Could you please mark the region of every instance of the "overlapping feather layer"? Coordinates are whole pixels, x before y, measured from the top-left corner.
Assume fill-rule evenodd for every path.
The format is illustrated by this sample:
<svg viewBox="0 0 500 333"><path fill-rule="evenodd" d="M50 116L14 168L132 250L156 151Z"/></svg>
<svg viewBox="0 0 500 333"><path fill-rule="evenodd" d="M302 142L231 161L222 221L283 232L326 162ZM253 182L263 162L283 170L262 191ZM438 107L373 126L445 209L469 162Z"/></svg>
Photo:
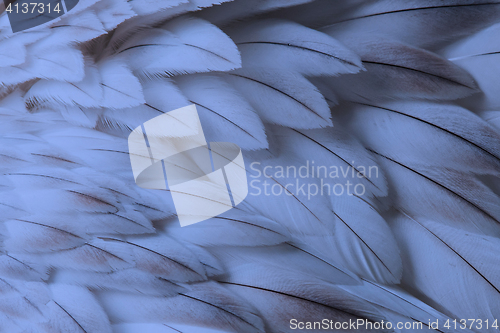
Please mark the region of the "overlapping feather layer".
<svg viewBox="0 0 500 333"><path fill-rule="evenodd" d="M0 130L0 218L0 332L290 332L290 320L347 322L357 320L420 323L426 331L430 322L466 319L488 320L489 327L475 325L459 331L494 332L493 322L500 317L500 117L498 109L498 29L500 2L481 0L381 0L377 1L283 0L81 0L71 13L37 28L12 34L5 14L0 17ZM240 206L222 215L186 228L179 228L169 191L148 191L135 186L130 168L126 138L131 129L158 115L191 104L196 104L208 141L231 141L243 148L250 180L269 183L278 195L250 195ZM339 178L313 175L310 168L300 182L307 189L341 186L347 181L364 189L363 193L322 194L287 190L298 176L260 173L252 165L269 170L312 164L349 171ZM455 332L455 328L440 326L439 332Z"/></svg>

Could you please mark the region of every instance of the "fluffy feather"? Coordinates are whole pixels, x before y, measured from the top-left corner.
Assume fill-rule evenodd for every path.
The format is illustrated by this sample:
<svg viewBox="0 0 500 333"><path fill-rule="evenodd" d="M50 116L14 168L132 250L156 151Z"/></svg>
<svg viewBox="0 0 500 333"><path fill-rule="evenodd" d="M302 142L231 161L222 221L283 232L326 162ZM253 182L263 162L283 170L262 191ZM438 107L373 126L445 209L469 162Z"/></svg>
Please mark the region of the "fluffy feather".
<svg viewBox="0 0 500 333"><path fill-rule="evenodd" d="M168 24L162 29L147 30L138 32L118 49L117 53L126 57L132 69L138 71L147 77L170 76L181 74L214 71L226 71L239 67L240 63L239 54L236 47L231 40L216 27L203 20L197 19L188 20L184 19ZM188 36L177 31L183 27L182 31L187 29L191 32ZM218 40L218 44L208 43L212 39Z"/></svg>

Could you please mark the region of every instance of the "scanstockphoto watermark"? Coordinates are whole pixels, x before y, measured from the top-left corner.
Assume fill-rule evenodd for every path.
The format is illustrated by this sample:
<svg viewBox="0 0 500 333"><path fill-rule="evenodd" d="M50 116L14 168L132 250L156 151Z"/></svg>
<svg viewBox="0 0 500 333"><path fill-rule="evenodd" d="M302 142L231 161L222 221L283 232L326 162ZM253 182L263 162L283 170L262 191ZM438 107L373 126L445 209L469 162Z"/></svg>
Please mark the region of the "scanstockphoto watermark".
<svg viewBox="0 0 500 333"><path fill-rule="evenodd" d="M328 319L324 319L320 321L300 321L296 319L290 319L290 330L342 330L350 330L354 331L365 330L381 330L385 331L392 330L396 328L399 330L423 330L424 326L422 322L413 321L403 322L397 322L395 323L388 321L373 322L366 319L361 319L345 321L336 321ZM429 324L425 325L433 329L438 329L437 322L433 322L429 321Z"/></svg>
<svg viewBox="0 0 500 333"><path fill-rule="evenodd" d="M362 179L373 179L379 177L379 168L375 165L368 166L358 165L353 161L350 165L342 166L333 165L329 166L319 164L314 161L307 160L304 164L299 166L295 165L267 165L263 166L262 162L254 162L250 164L250 190L249 194L255 196L279 196L284 194L291 196L307 196L308 199L320 195L336 196L349 195L363 196L366 192L366 186Z"/></svg>

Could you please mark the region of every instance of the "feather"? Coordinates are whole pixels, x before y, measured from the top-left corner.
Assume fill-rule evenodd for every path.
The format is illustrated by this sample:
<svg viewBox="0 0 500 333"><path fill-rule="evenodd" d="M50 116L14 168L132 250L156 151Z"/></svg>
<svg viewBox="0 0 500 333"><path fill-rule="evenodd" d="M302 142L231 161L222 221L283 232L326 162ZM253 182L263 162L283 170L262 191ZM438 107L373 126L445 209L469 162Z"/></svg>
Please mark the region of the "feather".
<svg viewBox="0 0 500 333"><path fill-rule="evenodd" d="M81 42L85 42L104 34L106 31L99 17L92 10L88 10L76 15L62 16L60 21L51 24L50 28L53 32L43 41L55 45L62 45L62 46ZM93 1L88 1L80 2L78 3L89 5L93 4ZM79 8L74 8L71 13L76 13Z"/></svg>
<svg viewBox="0 0 500 333"><path fill-rule="evenodd" d="M414 218L408 215L399 214L393 221L393 228L402 250L406 270L403 279L403 285L410 287L429 298L431 303L454 317L461 318L465 316L482 316L484 320L494 321L498 316L499 273L497 271L499 266L494 263L498 261L498 253L499 246L497 238L465 232L431 220ZM468 300L467 304L457 301L464 297ZM481 331L493 332L495 328L485 328ZM439 261L431 260L439 253ZM470 288L471 284L476 288Z"/></svg>
<svg viewBox="0 0 500 333"><path fill-rule="evenodd" d="M358 72L363 67L358 56L334 39L324 34L292 22L277 20L264 20L245 24L235 29L231 29L228 33L238 46L240 50L244 67L261 67L282 68L287 70L296 71L305 75L328 75L337 76L341 74Z"/></svg>
<svg viewBox="0 0 500 333"><path fill-rule="evenodd" d="M307 294L298 296L281 291L277 291L245 284L230 284L229 289L250 300L251 304L261 309L260 315L264 320L269 331L276 332L288 332L289 330L298 328L297 323L312 322L321 323L323 319L328 318L329 327L335 327L335 323L354 322L365 319L361 316L355 315L346 310L342 310L341 305L326 305L316 301L311 301L303 296L311 294ZM356 330L359 332L372 332L361 327ZM293 310L298 308L305 309L299 313ZM315 328L322 327L316 324ZM337 301L343 297L338 296ZM356 310L361 311L361 309Z"/></svg>
<svg viewBox="0 0 500 333"><path fill-rule="evenodd" d="M331 126L330 113L328 106L323 97L312 84L303 77L292 72L259 68L255 68L250 71L245 69L237 70L231 72L223 75L250 103L255 109L263 120L271 123L294 128L314 128Z"/></svg>
<svg viewBox="0 0 500 333"><path fill-rule="evenodd" d="M128 136L132 130L139 126L143 123L155 117L164 113L191 104L188 100L171 80L167 79L159 80L146 80L141 83L143 94L145 99L145 103L135 107L116 110L110 109L106 109L99 118L96 126L99 130L123 136Z"/></svg>
<svg viewBox="0 0 500 333"><path fill-rule="evenodd" d="M125 63L119 60L109 59L97 63L98 68L101 76L101 80L100 84L103 88L103 98L99 105L102 107L117 109L139 105L145 102L142 92L142 88L140 82L132 73Z"/></svg>
<svg viewBox="0 0 500 333"><path fill-rule="evenodd" d="M331 247L334 215L331 209L331 204L328 196L318 194L321 188L320 181L314 178L306 177L297 177L297 173L300 167L307 168L302 163L291 159L286 156L264 161L249 158L245 160L249 184L249 193L245 201L239 204L239 209L255 212L277 222L295 237L304 240L308 238L316 241L309 244L316 248L322 248L325 254L330 252L325 249ZM278 207L272 202L278 198L281 203Z"/></svg>
<svg viewBox="0 0 500 333"><path fill-rule="evenodd" d="M417 46L429 48L440 46L444 43L466 35L498 21L498 14L500 9L498 1L482 0L473 1L463 0L446 0L442 1L430 0L419 1L412 0L406 1L382 0L380 1L365 1L364 5L349 11L342 15L335 17L330 21L331 26L326 29L331 32L336 31L365 32L376 31L382 35L386 36Z"/></svg>
<svg viewBox="0 0 500 333"><path fill-rule="evenodd" d="M307 2L301 5L285 8L279 11L272 12L269 16L289 19L308 27L318 30L340 20L347 15L353 12L361 6L370 1L366 0L358 0L344 1L316 0L311 2Z"/></svg>
<svg viewBox="0 0 500 333"><path fill-rule="evenodd" d="M85 74L84 79L78 82L65 82L53 80L47 80L39 81L33 85L25 96L28 108L33 108L38 105L47 102L73 106L78 105L85 107L99 107L99 103L103 97L103 88L100 84L101 78L99 71L95 65L87 61L85 68Z"/></svg>
<svg viewBox="0 0 500 333"><path fill-rule="evenodd" d="M385 220L376 212L374 208L361 199L354 196L345 196L332 198L334 213L338 219L335 225L335 243L338 250L332 255L336 261L354 273L363 278L382 283L391 284L398 284L404 269L399 254L398 246Z"/></svg>
<svg viewBox="0 0 500 333"><path fill-rule="evenodd" d="M176 82L183 94L188 98L190 102L196 105L201 122L204 124L204 133L208 142L233 142L243 149L251 150L258 149L267 148L267 140L264 130L264 126L256 112L240 94L221 78L214 76L198 76L183 76L178 78Z"/></svg>
<svg viewBox="0 0 500 333"><path fill-rule="evenodd" d="M100 300L114 322L121 322L130 323L139 322L185 324L201 326L208 328L241 332L264 332L262 320L255 314L255 310L239 297L214 282L207 282L193 285L190 291L171 298L152 297L135 295L129 295L109 292L100 294ZM123 304L120 308L114 307L117 303Z"/></svg>
<svg viewBox="0 0 500 333"><path fill-rule="evenodd" d="M188 231L182 228L170 228L169 233L176 239L181 239L190 243L205 246L220 246L224 245L231 246L250 246L273 245L288 241L288 233L280 225L273 221L262 216L238 210L233 210L208 220L206 224L196 224L189 227Z"/></svg>
<svg viewBox="0 0 500 333"><path fill-rule="evenodd" d="M19 196L23 198L24 207L27 211L40 212L60 211L63 212L74 211L113 214L120 212L121 205L111 193L102 190L90 189L75 185L74 187L64 190L49 189L45 190L32 190Z"/></svg>
<svg viewBox="0 0 500 333"><path fill-rule="evenodd" d="M389 169L390 180L396 188L396 204L415 215L423 214L429 218L439 220L443 218L452 221L469 230L477 228L488 234L498 234L499 206L498 196L471 173L498 175L499 165L497 148L500 137L484 121L460 108L452 106L440 106L422 103L398 103L384 107L370 107L362 106L359 113L355 112L364 122L352 120L366 144L382 158L384 167ZM465 131L459 124L466 124L478 129L473 132ZM441 208L424 212L419 207L430 205ZM412 193L407 192L405 183L412 184ZM411 135L415 131L420 135ZM370 121L366 121L368 117L372 117ZM468 119L462 121L456 119ZM408 154L410 148L412 153Z"/></svg>
<svg viewBox="0 0 500 333"><path fill-rule="evenodd" d="M85 165L95 170L114 175L130 182L134 181L129 169L130 161L128 154L127 144L126 140L120 139L107 134L79 127L61 127L59 126L43 133L43 141L50 143L51 151L40 151L39 154L44 152L46 156L56 155L53 153L58 152L60 156L73 163L66 162L66 165L71 164L70 168ZM72 155L59 153L63 151L67 152L69 147L72 147ZM46 158L44 163L54 160L60 164L65 161ZM77 158L78 155L85 156L85 163ZM149 205L157 207L154 202Z"/></svg>
<svg viewBox="0 0 500 333"><path fill-rule="evenodd" d="M28 53L26 49L27 45L31 44L44 37L48 35L48 32L44 31L39 31L26 34L20 34L12 36L9 38L4 38L0 40L0 66L3 67L19 65L25 62Z"/></svg>
<svg viewBox="0 0 500 333"><path fill-rule="evenodd" d="M76 285L88 287L91 290L102 291L100 290L117 291L127 293L133 292L151 296L164 297L169 297L176 296L178 293L187 291L186 289L178 285L147 272L140 271L134 268L130 268L111 272L98 272L65 270L57 272L54 279L59 283Z"/></svg>
<svg viewBox="0 0 500 333"><path fill-rule="evenodd" d="M27 47L27 51L31 54L37 54L29 58L29 61L17 66L7 67L0 67L1 85L12 85L37 78L41 78L61 80L74 80L78 81L83 79L84 74L83 59L82 52L72 47L66 48L53 47L48 49L36 44Z"/></svg>
<svg viewBox="0 0 500 333"><path fill-rule="evenodd" d="M210 7L216 5L220 5L220 4L233 0L189 0L192 10L196 10L198 9Z"/></svg>
<svg viewBox="0 0 500 333"><path fill-rule="evenodd" d="M46 280L49 275L49 271L47 267L37 262L26 260L18 259L15 254L2 254L0 257L0 272L3 278L11 279L15 279L19 281L37 281Z"/></svg>
<svg viewBox="0 0 500 333"><path fill-rule="evenodd" d="M387 169L390 176L389 182L395 186L395 194L393 198L394 205L417 217L422 217L446 222L455 227L472 232L490 235L499 235L498 218L498 197L487 187L479 181L472 179L470 175L450 172L437 173L431 168L426 168L421 165L411 167L382 155L381 156L386 162L381 162L382 166ZM419 207L428 207L429 209L424 211ZM411 185L411 194L407 191Z"/></svg>
<svg viewBox="0 0 500 333"><path fill-rule="evenodd" d="M135 12L140 15L151 14L161 10L178 6L182 4L185 4L189 2L189 0L170 0L166 1L150 0L134 0L129 2Z"/></svg>
<svg viewBox="0 0 500 333"><path fill-rule="evenodd" d="M263 10L276 10L276 9L289 7L311 2L313 0L273 0L269 1L263 1L260 5L260 9Z"/></svg>
<svg viewBox="0 0 500 333"><path fill-rule="evenodd" d="M406 326L406 329L400 331L409 332L413 331L407 327L414 328L413 332L421 332L423 329L430 330L429 323L437 321L443 326L450 318L410 294L400 287L392 285L393 286L384 285L366 281L361 281L364 283L356 285L338 286L351 294L365 300L377 308L382 313L393 323L393 327L397 328L397 322L410 323L411 326ZM413 322L422 324L414 325ZM445 328L440 327L438 331ZM469 330L463 329L466 331L473 332Z"/></svg>
<svg viewBox="0 0 500 333"><path fill-rule="evenodd" d="M346 322L364 319L379 320L383 318L377 310L370 305L364 304L356 297L351 296L334 285L306 273L278 269L269 265L258 264L254 265L244 263L236 266L228 267L230 274L223 282L227 285L228 289L244 297L254 306L260 310L259 314L265 319L267 331L278 332L285 332L291 329L292 319L299 321L308 322L320 321L325 318L334 322ZM300 313L293 311L294 307L303 309ZM358 331L365 331L362 327Z"/></svg>
<svg viewBox="0 0 500 333"><path fill-rule="evenodd" d="M131 2L132 4L136 1L127 2L118 0L112 0L105 2L101 1L96 4L92 7L95 11L97 16L102 23L103 26L106 31L110 31L115 28L121 23L131 18L137 14L132 9Z"/></svg>
<svg viewBox="0 0 500 333"><path fill-rule="evenodd" d="M348 100L365 102L392 99L417 99L451 100L465 97L477 92L477 86L470 74L448 61L430 52L401 43L389 40L372 35L363 36L347 33L346 36L334 35L342 42L359 54L366 70L356 75L351 75L339 78L331 78L325 79L339 95Z"/></svg>
<svg viewBox="0 0 500 333"><path fill-rule="evenodd" d="M241 66L241 62L238 48L235 46L233 41L221 30L209 22L198 18L182 17L169 21L161 27L175 34L185 45L204 50L220 57L235 66L234 68Z"/></svg>
<svg viewBox="0 0 500 333"><path fill-rule="evenodd" d="M290 242L273 246L245 247L234 248L228 252L222 247L214 248L210 251L223 263L225 272L232 272L236 270L242 274L245 269L241 267L251 268L247 271L253 272L252 267L257 272L261 273L267 270L291 276L305 276L334 284L351 285L357 285L361 282L358 277L347 270L326 261L321 258ZM297 265L290 265L291 261Z"/></svg>
<svg viewBox="0 0 500 333"><path fill-rule="evenodd" d="M48 288L44 282L27 282L14 279L2 279L0 282L0 288L2 296L0 297L1 317L0 329L12 332L36 332L45 331L40 329L39 325L47 320L44 316L45 304L50 301L50 296Z"/></svg>
<svg viewBox="0 0 500 333"><path fill-rule="evenodd" d="M463 103L471 110L486 110L495 109L500 106L500 100L497 95L498 87L497 77L498 73L497 64L500 51L500 44L497 40L498 33L500 30L500 25L496 24L478 33L453 44L442 51L442 54L459 66L470 72L473 76L481 90L482 94L470 98Z"/></svg>
<svg viewBox="0 0 500 333"><path fill-rule="evenodd" d="M119 324L113 325L116 332L131 333L141 332L158 333L220 333L225 333L226 331L212 329L189 325L181 325L169 323L160 324L148 323L129 323L125 324Z"/></svg>
<svg viewBox="0 0 500 333"><path fill-rule="evenodd" d="M280 147L282 153L287 152L291 153L299 151L303 164L311 163L309 171L311 177L321 178L323 182L332 186L345 180L351 182L354 188L358 183L363 187L367 197L387 195L387 185L384 174L380 172L375 157L369 153L359 141L341 128L329 128L309 130L297 130L273 126L269 129L273 134L276 146Z"/></svg>
<svg viewBox="0 0 500 333"><path fill-rule="evenodd" d="M224 33L214 26L200 19L184 20L173 23L165 27L173 30L173 32L162 29L153 29L139 32L122 45L116 52L125 57L132 68L147 77L170 76L180 74L231 70L240 66L240 59L235 45ZM190 30L196 37L188 37L183 34L174 34L178 26L183 26Z"/></svg>
<svg viewBox="0 0 500 333"><path fill-rule="evenodd" d="M66 106L60 108L60 112L64 119L69 123L76 126L80 126L90 128L94 128L98 120L98 114L95 109L91 108L83 108L79 106Z"/></svg>
<svg viewBox="0 0 500 333"><path fill-rule="evenodd" d="M130 253L119 252L120 256L114 254L109 251L111 246L98 239L94 239L81 246L71 249L49 253L37 254L15 253L16 258L24 263L36 262L43 265L54 268L66 269L83 271L104 272L112 272L116 270L133 267L133 263L130 262Z"/></svg>
<svg viewBox="0 0 500 333"><path fill-rule="evenodd" d="M136 211L134 212L126 212L115 214L75 214L71 212L59 212L56 217L49 218L41 214L26 216L25 212L14 217L28 221L27 223L32 222L51 229L59 229L69 233L74 234L86 239L88 235L101 234L111 235L115 234L125 235L132 234L134 235L152 233L154 229L150 220L140 213ZM30 235L36 238L42 238L46 235L37 235ZM89 220L93 221L87 222Z"/></svg>
<svg viewBox="0 0 500 333"><path fill-rule="evenodd" d="M100 243L103 249L116 256L122 257L122 253L126 253L135 264L138 269L148 272L162 278L173 281L199 281L206 280L206 273L203 267L193 254L193 253L172 239L164 237L158 237L155 239L138 239L126 241L112 238L102 238Z"/></svg>
<svg viewBox="0 0 500 333"><path fill-rule="evenodd" d="M280 154L284 160L292 161L293 151L301 150L301 167L290 168L286 165L279 165L266 171L279 182L290 188L296 187L296 180L312 186L307 191L316 202L325 199L331 200L334 215L331 221L335 231L332 237L332 250L328 251L328 257L338 264L361 276L381 282L397 282L401 273L401 265L396 244L390 233L386 223L366 199L357 198L355 192L362 196L373 197L372 192L382 195L387 195L387 186L384 175L379 175L377 162L364 148L346 133L336 129L329 129L300 131L288 129L274 128L271 130L277 138L276 143L281 149ZM318 216L321 211L311 204L311 213ZM320 180L319 185L309 181L309 177ZM290 174L291 179L279 180L286 175ZM371 220L369 226L364 224L366 220ZM306 233L305 225L300 231ZM350 156L351 160L346 160L344 156ZM373 169L378 170L372 174ZM277 193L266 193L272 195Z"/></svg>
<svg viewBox="0 0 500 333"><path fill-rule="evenodd" d="M481 113L481 117L484 119L496 129L499 134L500 132L499 133L500 126L500 113L497 111L485 111Z"/></svg>
<svg viewBox="0 0 500 333"><path fill-rule="evenodd" d="M355 129L359 129L360 136L371 148L377 148L380 153L388 153L397 154L406 160L416 163L423 161L431 165L443 168L449 168L481 174L499 175L500 165L500 135L490 126L480 118L463 108L448 104L438 104L426 102L391 102L387 103L356 104L348 116ZM411 152L404 143L411 140L413 144ZM397 142L396 137L400 138Z"/></svg>
<svg viewBox="0 0 500 333"><path fill-rule="evenodd" d="M62 229L52 227L27 220L22 220L18 219L5 222L5 226L7 229L7 234L9 237L4 243L5 248L13 252L49 252L72 248L83 245L85 240L78 236Z"/></svg>
<svg viewBox="0 0 500 333"><path fill-rule="evenodd" d="M310 2L313 0L256 0L251 2L243 0L232 0L234 1L224 3L220 6L215 6L206 9L199 13L200 16L219 26L226 26L231 24L254 16L257 17L271 11L292 6L300 5L301 4Z"/></svg>
<svg viewBox="0 0 500 333"><path fill-rule="evenodd" d="M144 103L141 86L137 78L133 75L124 62L119 59L112 59L102 61L94 65L89 61L87 61L84 80L77 82L41 81L34 84L26 95L27 103L31 108L35 105L46 103L57 103L72 106L91 108L103 107L110 108L123 108L135 106ZM93 118L90 110L82 111L87 118ZM77 112L78 108L71 108L66 110L72 112ZM83 122L92 125L91 119L86 122L84 117ZM66 92L73 91L71 97Z"/></svg>
<svg viewBox="0 0 500 333"><path fill-rule="evenodd" d="M17 293L11 293L3 293L0 299L0 311L16 321L28 321L36 322L41 321L44 319L39 310L30 300Z"/></svg>
<svg viewBox="0 0 500 333"><path fill-rule="evenodd" d="M11 34L8 15L0 16L0 265L0 330L11 333L98 332L288 332L294 329L291 319L342 324L351 321L373 324L390 321L394 327L383 331L404 332L394 324L421 325L425 331L455 331L442 326L448 320L464 318L489 319L490 326L499 315L498 244L500 216L500 131L494 127L497 118L495 88L496 25L500 8L498 0L362 0L342 1L320 0L164 0L65 0L69 13L35 28ZM148 190L135 186L126 139L131 130L158 116L189 104L196 104L208 140L232 141L243 149L249 192L245 200L224 214L185 228L179 227L170 190ZM169 137L161 127L154 135ZM355 331L380 331L360 326ZM435 330L430 324L437 319L441 325ZM330 189L341 184L342 194Z"/></svg>
<svg viewBox="0 0 500 333"><path fill-rule="evenodd" d="M108 333L112 332L111 326L106 314L101 307L95 298L87 289L68 285L57 284L51 286L53 300L47 304L48 313L50 320L42 325L47 330L53 332L85 332Z"/></svg>
<svg viewBox="0 0 500 333"><path fill-rule="evenodd" d="M274 220L284 228L291 239L288 243L307 254L321 260L348 275L353 275L338 259L337 246L335 242L335 216L331 209L328 197L322 196L312 196L314 200L306 198L310 193L300 193L301 190L291 189L297 185L295 178L291 183L288 179L270 178L257 179L253 178L253 191L245 201L238 206L240 209L251 211L270 219ZM301 178L298 188L302 190L312 184L318 184L313 181L304 182ZM273 204L277 197L283 203L279 205ZM256 189L261 191L261 196L257 195ZM263 193L267 188L267 196ZM261 182L256 184L257 180Z"/></svg>

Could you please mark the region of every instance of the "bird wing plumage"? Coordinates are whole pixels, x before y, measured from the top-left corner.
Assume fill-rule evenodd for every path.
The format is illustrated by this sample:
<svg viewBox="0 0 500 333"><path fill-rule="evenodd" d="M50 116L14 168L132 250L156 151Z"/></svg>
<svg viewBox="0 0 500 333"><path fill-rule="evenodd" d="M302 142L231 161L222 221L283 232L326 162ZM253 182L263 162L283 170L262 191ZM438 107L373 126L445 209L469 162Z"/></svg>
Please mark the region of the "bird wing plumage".
<svg viewBox="0 0 500 333"><path fill-rule="evenodd" d="M387 332L403 331L396 323L442 332L495 332L500 306L500 180L500 118L498 108L499 0L349 1L311 0L81 0L70 13L32 29L12 34L6 14L0 16L0 290L0 332L130 333L135 332L290 332L292 318L299 322L368 323L393 322ZM222 215L181 229L169 190L145 190L135 185L127 145L127 134L147 120L192 103L196 105L208 141L230 141L243 148L250 190L247 200ZM442 325L461 319L488 320L489 326L476 323L460 330ZM326 168L307 169L305 176L287 173L309 163ZM347 183L360 192L331 192ZM381 331L362 326L356 332ZM429 324L440 321L438 330Z"/></svg>

